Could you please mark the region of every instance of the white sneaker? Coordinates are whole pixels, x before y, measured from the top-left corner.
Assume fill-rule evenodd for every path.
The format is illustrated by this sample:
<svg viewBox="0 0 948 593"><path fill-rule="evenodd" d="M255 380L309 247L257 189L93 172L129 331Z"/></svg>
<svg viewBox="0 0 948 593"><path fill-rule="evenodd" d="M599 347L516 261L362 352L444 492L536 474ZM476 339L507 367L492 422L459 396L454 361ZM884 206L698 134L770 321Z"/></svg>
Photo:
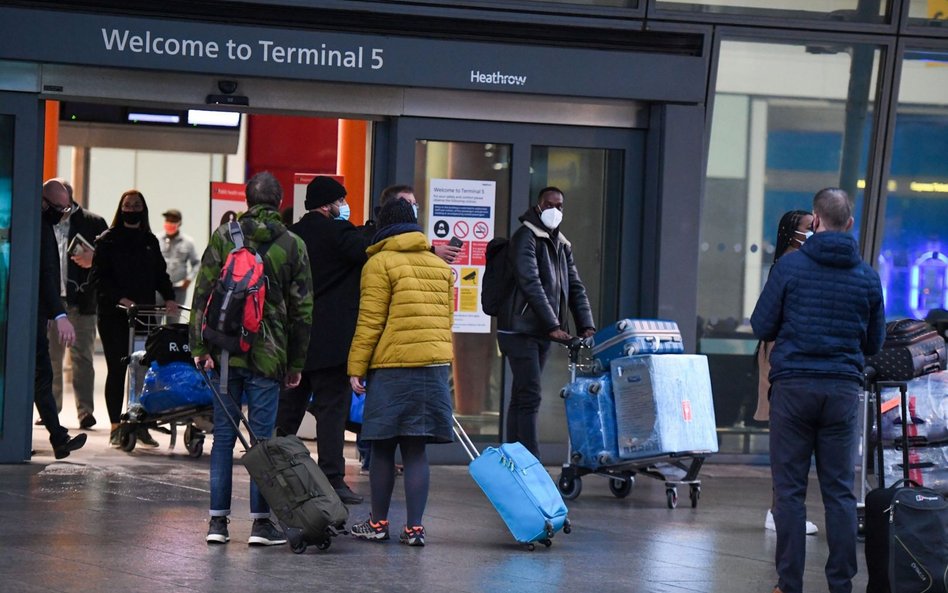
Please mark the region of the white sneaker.
<svg viewBox="0 0 948 593"><path fill-rule="evenodd" d="M776 529L772 510L768 509L765 520L765 530L776 531ZM806 535L814 535L818 533L818 528L812 521L806 521L805 525Z"/></svg>

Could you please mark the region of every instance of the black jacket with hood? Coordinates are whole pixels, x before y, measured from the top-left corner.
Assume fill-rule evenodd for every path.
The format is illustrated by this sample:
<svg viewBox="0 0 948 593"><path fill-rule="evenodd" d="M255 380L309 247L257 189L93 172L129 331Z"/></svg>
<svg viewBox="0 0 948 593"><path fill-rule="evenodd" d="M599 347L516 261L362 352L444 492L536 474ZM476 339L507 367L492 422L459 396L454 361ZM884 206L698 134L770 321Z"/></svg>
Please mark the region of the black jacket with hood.
<svg viewBox="0 0 948 593"><path fill-rule="evenodd" d="M523 224L514 234L508 247L508 252L515 282L514 289L505 299L498 316L498 331L544 336L557 329L568 331L567 311L571 311L576 325L576 333L595 327L585 287L581 280L574 264L570 242L558 231L550 232L540 220L534 206L518 218Z"/></svg>

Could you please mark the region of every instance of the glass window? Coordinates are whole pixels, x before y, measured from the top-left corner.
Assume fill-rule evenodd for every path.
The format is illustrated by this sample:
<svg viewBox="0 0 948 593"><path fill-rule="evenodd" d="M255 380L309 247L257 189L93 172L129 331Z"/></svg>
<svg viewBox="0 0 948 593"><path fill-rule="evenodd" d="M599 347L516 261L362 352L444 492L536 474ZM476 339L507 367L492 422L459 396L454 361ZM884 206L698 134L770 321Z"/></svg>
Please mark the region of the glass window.
<svg viewBox="0 0 948 593"><path fill-rule="evenodd" d="M415 195L420 204L419 215L421 225L426 228L426 200L432 179L478 180L495 182L495 207L494 216L496 236L509 236L508 228L511 182L510 178L511 144L420 140L415 143L415 174L414 183ZM491 333L454 333L455 360L465 363L453 365L453 387L455 411L470 434L498 440L499 419L502 388L502 361L497 347L495 323L491 322Z"/></svg>
<svg viewBox="0 0 948 593"><path fill-rule="evenodd" d="M948 74L948 51L934 52L908 51L903 62L896 119L881 249L877 264L885 293L887 318L905 317L926 318L933 322L948 319L948 232L944 223L948 220Z"/></svg>
<svg viewBox="0 0 948 593"><path fill-rule="evenodd" d="M730 452L766 452L765 424L753 421L757 399L757 375L754 354L757 344L748 322L774 258L778 221L789 210L810 210L815 191L834 185L848 190L855 200L858 219L861 207L872 118L875 78L882 52L873 46L818 43L795 45L726 40L721 43L701 229L698 285L699 351L709 357L722 450Z"/></svg>
<svg viewBox="0 0 948 593"><path fill-rule="evenodd" d="M727 15L744 15L787 18L806 20L827 20L847 22L879 23L885 21L887 2L866 2L862 0L712 0L701 2L691 0L657 0L656 5L659 10Z"/></svg>
<svg viewBox="0 0 948 593"><path fill-rule="evenodd" d="M943 31L948 29L948 0L912 0L908 3L909 9L909 26L923 26L929 29L932 27L938 27Z"/></svg>
<svg viewBox="0 0 948 593"><path fill-rule="evenodd" d="M0 432L4 424L3 419L5 384L7 319L8 309L10 249L9 235L11 215L12 195L14 118L8 115L0 115Z"/></svg>

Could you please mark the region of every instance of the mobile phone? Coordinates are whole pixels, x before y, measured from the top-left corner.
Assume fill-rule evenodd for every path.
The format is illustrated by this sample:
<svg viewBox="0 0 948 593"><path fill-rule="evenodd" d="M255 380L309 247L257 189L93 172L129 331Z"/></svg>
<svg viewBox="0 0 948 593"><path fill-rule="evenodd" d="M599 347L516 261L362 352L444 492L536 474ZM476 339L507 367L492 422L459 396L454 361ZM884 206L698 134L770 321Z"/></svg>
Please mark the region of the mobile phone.
<svg viewBox="0 0 948 593"><path fill-rule="evenodd" d="M457 247L459 248L463 246L463 241L456 237L457 236L452 236L448 243L450 246Z"/></svg>

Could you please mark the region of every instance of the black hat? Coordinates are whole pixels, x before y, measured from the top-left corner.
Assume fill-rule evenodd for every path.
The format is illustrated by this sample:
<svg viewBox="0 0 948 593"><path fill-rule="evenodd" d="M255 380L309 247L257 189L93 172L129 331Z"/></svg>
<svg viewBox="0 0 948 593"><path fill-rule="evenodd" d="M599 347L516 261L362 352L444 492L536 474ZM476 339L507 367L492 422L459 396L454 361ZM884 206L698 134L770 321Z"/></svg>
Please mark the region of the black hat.
<svg viewBox="0 0 948 593"><path fill-rule="evenodd" d="M418 223L412 207L405 199L397 199L387 202L381 209L378 216L378 227L381 228L391 225L401 223Z"/></svg>
<svg viewBox="0 0 948 593"><path fill-rule="evenodd" d="M181 212L177 209L170 209L163 213L163 217L168 220L172 222L181 222L182 218Z"/></svg>
<svg viewBox="0 0 948 593"><path fill-rule="evenodd" d="M312 210L336 201L346 196L347 192L343 186L332 178L325 176L317 176L307 185L306 195L304 205L307 210Z"/></svg>

